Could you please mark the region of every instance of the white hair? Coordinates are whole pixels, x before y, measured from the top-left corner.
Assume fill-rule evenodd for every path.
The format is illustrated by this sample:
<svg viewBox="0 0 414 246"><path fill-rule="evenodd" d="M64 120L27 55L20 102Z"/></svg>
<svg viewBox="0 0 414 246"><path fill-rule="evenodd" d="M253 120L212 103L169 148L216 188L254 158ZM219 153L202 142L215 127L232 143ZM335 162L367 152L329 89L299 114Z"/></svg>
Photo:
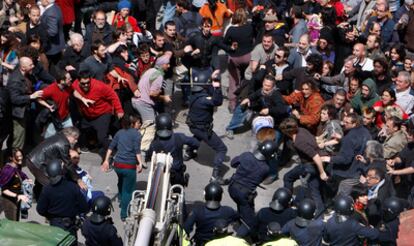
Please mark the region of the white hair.
<svg viewBox="0 0 414 246"><path fill-rule="evenodd" d="M83 43L84 41L84 39L82 35L78 33L72 33L70 36L70 44L72 45L74 42L79 41Z"/></svg>

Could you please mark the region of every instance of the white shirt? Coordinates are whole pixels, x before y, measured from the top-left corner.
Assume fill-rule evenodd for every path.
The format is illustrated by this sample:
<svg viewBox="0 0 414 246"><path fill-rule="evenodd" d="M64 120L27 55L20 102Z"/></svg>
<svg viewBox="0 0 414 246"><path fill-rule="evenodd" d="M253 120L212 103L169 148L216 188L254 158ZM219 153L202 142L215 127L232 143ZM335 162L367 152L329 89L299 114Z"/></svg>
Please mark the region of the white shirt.
<svg viewBox="0 0 414 246"><path fill-rule="evenodd" d="M411 93L410 95L410 88L409 88L406 90L401 92L397 92L396 90L396 98L397 98L396 102L409 116L412 112L412 110L414 106L414 97Z"/></svg>

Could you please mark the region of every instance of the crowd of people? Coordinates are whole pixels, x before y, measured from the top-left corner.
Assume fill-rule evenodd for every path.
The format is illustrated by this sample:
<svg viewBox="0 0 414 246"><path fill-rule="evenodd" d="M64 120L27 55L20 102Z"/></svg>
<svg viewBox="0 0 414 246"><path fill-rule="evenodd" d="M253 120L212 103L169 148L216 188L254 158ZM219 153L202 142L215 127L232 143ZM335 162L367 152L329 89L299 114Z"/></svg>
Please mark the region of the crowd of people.
<svg viewBox="0 0 414 246"><path fill-rule="evenodd" d="M24 219L34 199L38 212L52 224L77 235L77 216L93 211L83 224L82 231L88 245L122 245L109 217L111 202L101 191L94 190L87 172L79 166L79 153L93 151L101 155L103 172L113 169L117 173L121 220L125 220L138 173L142 172L153 152L172 153L173 159L170 183L188 186L190 177L184 162L196 157L200 142L204 142L215 151L211 179L205 190L206 203L191 210L182 226L189 236L194 232L193 240L196 245L246 245L250 244L281 245L396 245L400 212L414 207L414 144L414 1L410 0L165 0L76 1L72 0L1 0L0 5L0 144L8 146L0 161L1 208L9 220ZM222 105L225 98L231 119L225 126L225 136L231 141L242 140L238 134L247 128L252 128L258 143L253 150L245 150L230 158L235 173L227 180L222 172L228 147L216 133L213 116L215 108ZM286 167L289 160L297 164L281 178L284 186L276 190L269 207L255 212L256 189L279 179L279 170ZM176 109L189 111L186 122L193 137L175 131ZM220 205L224 185L238 210ZM36 179L32 181L21 169L25 164ZM236 222L233 237L226 227L230 222ZM223 50L227 59L227 73L221 62ZM156 21L161 7L163 11L162 20ZM228 85L222 84L223 76L228 76ZM294 190L296 180L301 185Z"/></svg>

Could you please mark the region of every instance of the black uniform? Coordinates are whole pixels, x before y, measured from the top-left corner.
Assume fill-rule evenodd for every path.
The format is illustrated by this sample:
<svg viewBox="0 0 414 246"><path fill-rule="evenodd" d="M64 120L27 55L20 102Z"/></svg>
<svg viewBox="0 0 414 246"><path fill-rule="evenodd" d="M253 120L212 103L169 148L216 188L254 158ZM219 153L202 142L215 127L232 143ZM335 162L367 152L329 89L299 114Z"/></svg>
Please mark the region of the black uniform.
<svg viewBox="0 0 414 246"><path fill-rule="evenodd" d="M170 153L173 158L173 163L171 167L170 173L170 181L171 185L178 184L185 185L184 174L186 167L183 162L183 145L188 145L192 149L197 149L200 144L195 138L189 137L181 133L175 133L169 138L162 138L156 137L152 143L149 152L150 153L154 151L158 153L161 152Z"/></svg>
<svg viewBox="0 0 414 246"><path fill-rule="evenodd" d="M199 141L203 141L213 149L215 150L216 154L214 158L213 164L215 169L219 169L223 162L225 158L227 152L227 148L221 139L217 135L213 130L213 118L214 108L221 105L223 101L223 97L222 92L220 88L214 88L211 97L204 89L202 92L196 93L190 97L190 102L187 123L189 126L190 130Z"/></svg>
<svg viewBox="0 0 414 246"><path fill-rule="evenodd" d="M396 238L397 240L398 235L400 222L399 218L395 218L395 219L385 223L379 228L380 232L378 239L381 243L381 245L386 246L393 246L397 245Z"/></svg>
<svg viewBox="0 0 414 246"><path fill-rule="evenodd" d="M209 209L204 205L202 206L196 206L191 212L185 222L183 228L189 236L193 228L194 224L196 224L196 231L194 237L196 245L203 245L214 238L213 230L215 221L219 219L225 219L229 223L234 221L239 218L237 214L232 207L224 206L220 206L217 210Z"/></svg>
<svg viewBox="0 0 414 246"><path fill-rule="evenodd" d="M268 241L269 239L267 235L267 226L272 222L276 222L282 227L288 222L293 219L297 216L296 210L291 208L284 209L283 211L276 211L270 208L271 207L267 207L259 210L257 214L257 219L258 225L257 229L259 238L262 241Z"/></svg>
<svg viewBox="0 0 414 246"><path fill-rule="evenodd" d="M310 224L305 227L298 226L295 222L296 219L293 219L282 227L282 234L288 235L298 243L298 245L305 246L317 246L322 245L322 238L325 231L325 223L320 219L311 221Z"/></svg>
<svg viewBox="0 0 414 246"><path fill-rule="evenodd" d="M352 218L348 218L345 222L339 222L335 215L327 221L326 229L326 233L324 236L325 241L330 245L335 246L359 245L359 237L363 237L371 240L375 240L379 237L379 232L377 229L364 226L360 224Z"/></svg>
<svg viewBox="0 0 414 246"><path fill-rule="evenodd" d="M88 205L85 198L81 192L77 184L62 178L63 179L54 185L50 184L44 187L37 204L37 212L41 215L45 217L50 221L50 225L59 227L71 233L76 236L76 231L75 220L76 216L82 213L86 213L89 209Z"/></svg>
<svg viewBox="0 0 414 246"><path fill-rule="evenodd" d="M82 233L85 238L85 244L88 246L122 246L123 244L122 239L118 236L117 231L111 219L107 219L100 223L95 223L88 219L83 223L82 229Z"/></svg>
<svg viewBox="0 0 414 246"><path fill-rule="evenodd" d="M237 169L231 179L229 187L229 193L231 197L236 203L239 214L244 223L237 231L237 236L243 237L249 234L252 229L256 228L257 223L255 215L254 204L254 199L257 195L256 188L267 176L269 172L269 167L266 161L256 159L252 152L246 152L234 158L231 162L231 166Z"/></svg>

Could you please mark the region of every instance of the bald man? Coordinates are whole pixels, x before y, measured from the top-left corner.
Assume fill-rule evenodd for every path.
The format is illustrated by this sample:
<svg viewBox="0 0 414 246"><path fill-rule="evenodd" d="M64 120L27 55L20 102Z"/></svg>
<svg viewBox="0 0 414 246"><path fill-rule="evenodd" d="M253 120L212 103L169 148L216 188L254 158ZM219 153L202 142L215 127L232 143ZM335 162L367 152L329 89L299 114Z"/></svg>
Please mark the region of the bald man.
<svg viewBox="0 0 414 246"><path fill-rule="evenodd" d="M30 107L31 101L36 99L42 96L43 91L33 91L32 85L26 77L33 71L34 65L32 59L24 56L19 59L19 64L12 73L9 77L7 84L7 88L9 92L12 106L13 132L13 142L12 146L14 147L23 149L25 141L26 127L27 114L26 113Z"/></svg>
<svg viewBox="0 0 414 246"><path fill-rule="evenodd" d="M367 54L366 49L364 44L360 43L356 43L353 48L353 54L355 57L354 61L354 65L358 65L361 67L362 71L372 71L374 68L372 59L368 58L366 54Z"/></svg>

